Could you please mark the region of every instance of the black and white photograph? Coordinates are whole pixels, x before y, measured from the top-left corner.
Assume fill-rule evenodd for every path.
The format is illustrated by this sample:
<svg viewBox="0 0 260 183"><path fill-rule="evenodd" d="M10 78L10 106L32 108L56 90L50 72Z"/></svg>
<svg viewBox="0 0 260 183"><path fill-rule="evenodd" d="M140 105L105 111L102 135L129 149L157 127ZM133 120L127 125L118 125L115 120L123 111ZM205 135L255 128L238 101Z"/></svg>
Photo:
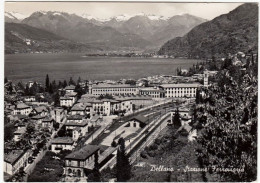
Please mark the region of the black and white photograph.
<svg viewBox="0 0 260 183"><path fill-rule="evenodd" d="M1 44L2 62L2 125L2 151L3 169L1 182L255 182L260 178L257 176L258 108L258 28L259 6L258 1L206 1L84 1L10 1L2 2L4 6L1 12L1 30L3 37Z"/></svg>

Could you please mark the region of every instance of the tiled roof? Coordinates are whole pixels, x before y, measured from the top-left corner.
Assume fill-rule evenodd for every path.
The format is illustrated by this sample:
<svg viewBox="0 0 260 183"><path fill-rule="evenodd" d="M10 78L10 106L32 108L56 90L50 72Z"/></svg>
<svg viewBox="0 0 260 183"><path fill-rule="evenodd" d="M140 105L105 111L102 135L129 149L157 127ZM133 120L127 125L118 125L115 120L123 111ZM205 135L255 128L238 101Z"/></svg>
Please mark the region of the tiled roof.
<svg viewBox="0 0 260 183"><path fill-rule="evenodd" d="M86 108L86 104L80 103L75 104L72 108L71 111L84 111Z"/></svg>
<svg viewBox="0 0 260 183"><path fill-rule="evenodd" d="M92 87L93 89L98 88L136 88L136 86L126 84L122 85L118 85L108 84L98 84L100 85L96 85Z"/></svg>
<svg viewBox="0 0 260 183"><path fill-rule="evenodd" d="M68 96L65 95L64 97L60 97L60 100L74 100Z"/></svg>
<svg viewBox="0 0 260 183"><path fill-rule="evenodd" d="M66 93L66 96L72 97L77 95L77 92L70 92Z"/></svg>
<svg viewBox="0 0 260 183"><path fill-rule="evenodd" d="M31 119L32 119L36 120L45 118L45 116L36 115L36 116L31 117Z"/></svg>
<svg viewBox="0 0 260 183"><path fill-rule="evenodd" d="M70 85L66 87L65 86L65 90L75 90L75 86L74 85Z"/></svg>
<svg viewBox="0 0 260 183"><path fill-rule="evenodd" d="M201 85L198 83L178 83L176 84L166 84L160 85L164 88L173 88L177 87L181 88L188 87L198 87Z"/></svg>
<svg viewBox="0 0 260 183"><path fill-rule="evenodd" d="M27 131L26 130L25 128L21 128L17 130L13 133L16 134L23 134Z"/></svg>
<svg viewBox="0 0 260 183"><path fill-rule="evenodd" d="M12 150L9 154L5 154L4 157L4 161L9 163L13 165L21 158L19 157L22 157L25 152L26 154L26 151L22 150Z"/></svg>
<svg viewBox="0 0 260 183"><path fill-rule="evenodd" d="M74 142L72 138L70 137L58 137L52 140L52 144L73 144Z"/></svg>
<svg viewBox="0 0 260 183"><path fill-rule="evenodd" d="M80 123L74 122L69 122L65 123L65 126L72 126L85 127L88 123L88 121L86 120Z"/></svg>
<svg viewBox="0 0 260 183"><path fill-rule="evenodd" d="M65 159L83 160L85 160L90 156L100 149L98 146L94 145L87 145L85 146L79 150L77 151L75 151L65 157Z"/></svg>
<svg viewBox="0 0 260 183"><path fill-rule="evenodd" d="M40 113L44 111L47 112L48 111L46 107L44 106L38 106L40 107L36 107L34 110L38 113Z"/></svg>
<svg viewBox="0 0 260 183"><path fill-rule="evenodd" d="M128 121L135 120L136 120L142 123L147 124L148 124L149 120L148 122L149 118L141 115L137 115L139 116L135 116L129 119L131 120Z"/></svg>
<svg viewBox="0 0 260 183"><path fill-rule="evenodd" d="M82 120L84 116L80 115L70 115L72 116L68 116L67 119L68 120Z"/></svg>
<svg viewBox="0 0 260 183"><path fill-rule="evenodd" d="M18 109L22 109L31 108L29 106L23 103L18 103L16 107Z"/></svg>

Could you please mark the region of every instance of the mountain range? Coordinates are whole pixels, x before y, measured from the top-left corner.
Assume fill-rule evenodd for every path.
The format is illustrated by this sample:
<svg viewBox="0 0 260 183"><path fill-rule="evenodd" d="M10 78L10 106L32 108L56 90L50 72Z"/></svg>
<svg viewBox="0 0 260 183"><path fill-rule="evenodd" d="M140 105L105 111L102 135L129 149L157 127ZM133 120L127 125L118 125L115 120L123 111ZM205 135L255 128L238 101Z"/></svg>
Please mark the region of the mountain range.
<svg viewBox="0 0 260 183"><path fill-rule="evenodd" d="M39 11L31 14L30 16L21 18L22 16L17 17L18 13L11 13L5 12L5 22L18 23L12 25L12 29L19 24L24 24L33 28L36 28L47 31L50 33L58 35L64 40L71 41L82 45L86 44L98 48L105 50L107 49L114 50L123 49L142 50L149 49L158 50L163 43L177 36L182 36L196 26L206 21L207 20L187 14L174 16L169 18L160 16L152 15L138 14L133 16L125 15L121 15L105 20L97 19L89 15L79 15L62 12L50 12L52 11L45 12ZM7 30L12 31L10 25ZM10 41L14 39L6 39Z"/></svg>
<svg viewBox="0 0 260 183"><path fill-rule="evenodd" d="M163 45L160 49L158 53L162 55L172 55L178 57L201 58L216 56L217 57L222 57L229 53L235 53L241 51L258 50L258 5L255 3L245 3L227 14L221 15L210 21L201 24L193 28L192 30L182 37L177 37L169 41Z"/></svg>

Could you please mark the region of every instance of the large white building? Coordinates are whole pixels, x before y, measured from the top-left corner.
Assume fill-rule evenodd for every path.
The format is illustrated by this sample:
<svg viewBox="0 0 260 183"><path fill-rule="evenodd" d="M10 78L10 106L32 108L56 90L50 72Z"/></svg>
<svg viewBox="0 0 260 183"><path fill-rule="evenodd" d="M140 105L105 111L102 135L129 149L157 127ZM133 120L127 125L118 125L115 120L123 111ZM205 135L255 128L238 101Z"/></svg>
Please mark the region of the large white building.
<svg viewBox="0 0 260 183"><path fill-rule="evenodd" d="M176 84L164 84L160 86L166 91L165 96L167 98L172 98L170 97L177 98L181 98L185 97L194 98L196 97L196 92L198 88L201 85L198 83L180 83Z"/></svg>
<svg viewBox="0 0 260 183"><path fill-rule="evenodd" d="M138 94L138 88L135 86L130 85L126 84L122 85L102 84L98 84L100 85L95 85L91 87L90 86L91 92L91 94L98 96L101 95L107 95L105 94L112 95L121 95L134 94L134 95Z"/></svg>

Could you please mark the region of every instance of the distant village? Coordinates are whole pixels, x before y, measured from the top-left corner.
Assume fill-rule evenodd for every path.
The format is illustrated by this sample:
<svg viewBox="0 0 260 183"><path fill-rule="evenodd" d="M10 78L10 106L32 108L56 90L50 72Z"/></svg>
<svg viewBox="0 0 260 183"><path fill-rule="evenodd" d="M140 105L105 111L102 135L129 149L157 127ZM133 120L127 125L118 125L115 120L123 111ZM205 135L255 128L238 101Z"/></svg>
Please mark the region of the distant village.
<svg viewBox="0 0 260 183"><path fill-rule="evenodd" d="M130 79L95 81L83 80L79 78L76 82L71 78L67 81L57 83L50 80L51 74L46 76L46 81L44 85L35 81L30 81L25 84L21 83L16 84L6 78L5 82L4 121L5 125L4 166L5 180L18 180L23 171L27 175L22 177L26 180L33 172L37 163L50 152L55 153L50 157L56 160L63 158L64 164L61 181L76 181L87 180L88 175L94 168L97 155L101 170L115 165L115 155L119 138L124 138L126 142L127 152L132 153L131 149L138 146L139 142L148 131L157 135L160 131L156 131L162 125L161 121L167 119L167 125L172 124L172 119L176 110L180 112L182 124L189 130L188 124L191 120L190 107L195 101L199 88L208 87L218 73L214 68L214 61L208 59L208 63L212 68L207 70L204 63L199 63L188 70L177 68L177 75L160 75L143 78L136 80ZM232 64L242 68L246 63L246 55L240 52L232 57ZM190 139L194 137L194 132L187 130L191 135ZM180 104L177 110L175 103ZM52 171L45 167L44 171Z"/></svg>

